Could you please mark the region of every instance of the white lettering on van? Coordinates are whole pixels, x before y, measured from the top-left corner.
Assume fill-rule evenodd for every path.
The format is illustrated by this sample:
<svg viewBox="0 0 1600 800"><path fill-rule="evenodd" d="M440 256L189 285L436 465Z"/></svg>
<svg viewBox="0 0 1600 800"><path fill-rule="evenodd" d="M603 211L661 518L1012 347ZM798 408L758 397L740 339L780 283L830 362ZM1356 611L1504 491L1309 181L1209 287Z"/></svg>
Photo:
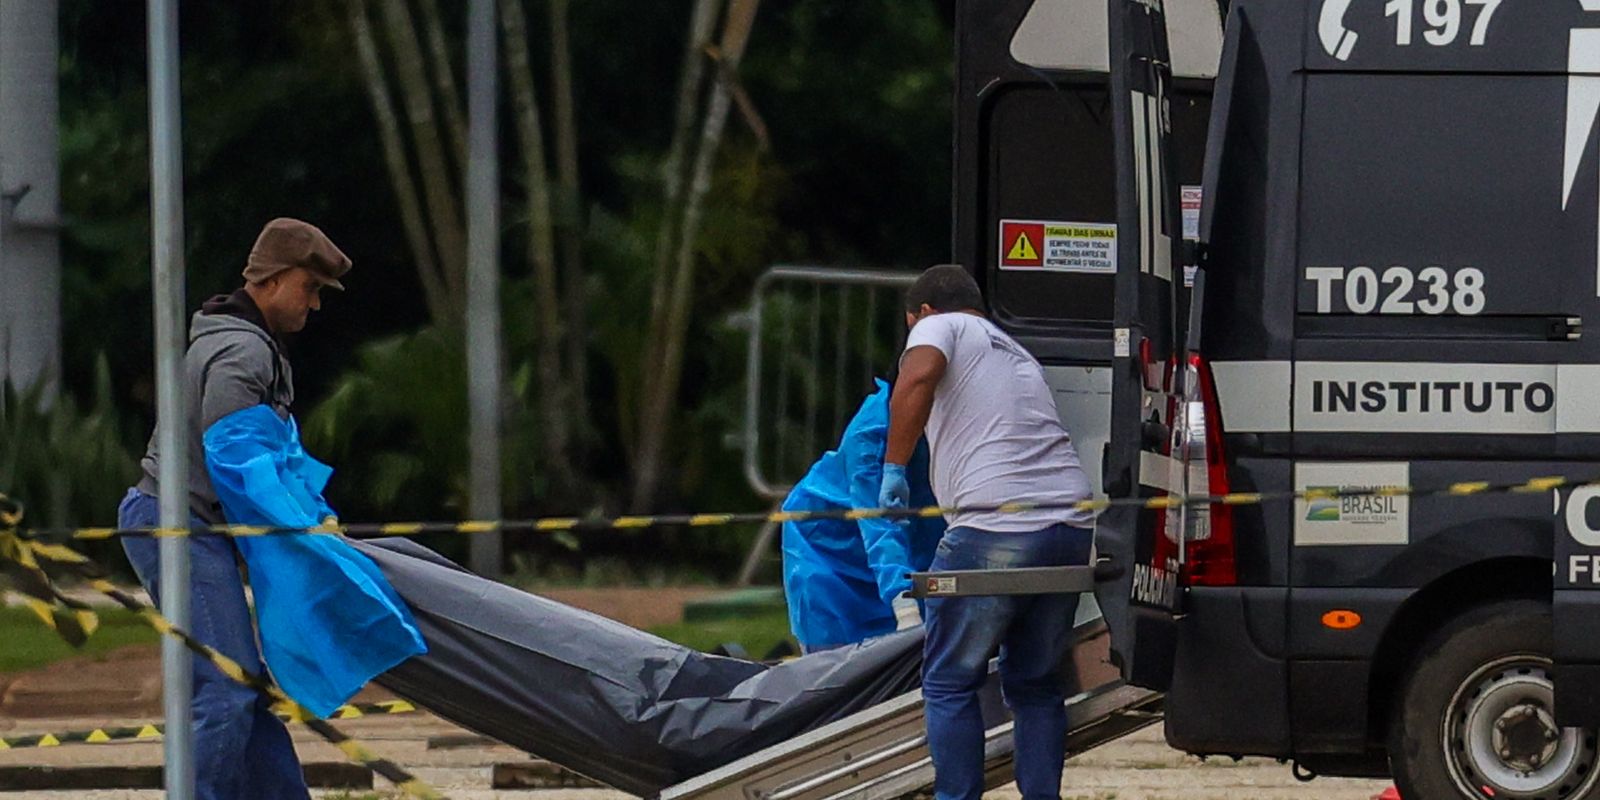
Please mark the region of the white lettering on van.
<svg viewBox="0 0 1600 800"><path fill-rule="evenodd" d="M1167 559L1165 568L1149 565L1139 564L1134 566L1131 597L1136 603L1172 608L1176 606L1178 565L1175 559Z"/></svg>
<svg viewBox="0 0 1600 800"><path fill-rule="evenodd" d="M1451 272L1440 266L1430 266L1418 271L1399 265L1385 268L1381 274L1370 266L1356 266L1351 268L1315 266L1306 268L1305 279L1315 285L1315 309L1318 314L1341 313L1395 315L1414 315L1418 313L1434 316L1448 314L1471 316L1481 314L1487 305L1485 275L1479 268L1467 267Z"/></svg>
<svg viewBox="0 0 1600 800"><path fill-rule="evenodd" d="M1542 414L1550 412L1555 407L1555 387L1543 381L1526 383L1519 381L1413 381L1352 380L1330 381L1318 380L1313 382L1312 412L1317 413L1380 413L1390 410L1400 413L1467 413Z"/></svg>
<svg viewBox="0 0 1600 800"><path fill-rule="evenodd" d="M1557 380L1558 365L1410 362L1300 362L1294 367L1294 430L1308 432L1457 433L1489 434L1548 434L1557 432L1563 382Z"/></svg>
<svg viewBox="0 0 1600 800"><path fill-rule="evenodd" d="M1574 555L1569 557L1569 574L1567 584L1574 585L1584 582L1583 578L1587 577L1587 583L1600 585L1600 555Z"/></svg>
<svg viewBox="0 0 1600 800"><path fill-rule="evenodd" d="M1600 486L1583 486L1572 491L1567 501L1565 520L1569 534L1580 544L1587 547L1600 547L1600 530L1589 523L1589 514L1590 504L1600 500Z"/></svg>

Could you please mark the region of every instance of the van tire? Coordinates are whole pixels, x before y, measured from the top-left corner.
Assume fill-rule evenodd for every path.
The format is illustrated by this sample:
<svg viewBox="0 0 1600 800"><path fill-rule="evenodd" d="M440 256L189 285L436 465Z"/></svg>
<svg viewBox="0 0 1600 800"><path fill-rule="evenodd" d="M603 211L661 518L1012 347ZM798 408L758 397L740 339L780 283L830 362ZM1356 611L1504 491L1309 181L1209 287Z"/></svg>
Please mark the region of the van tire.
<svg viewBox="0 0 1600 800"><path fill-rule="evenodd" d="M1492 786L1497 798L1547 798L1551 800L1587 800L1600 797L1595 731L1566 730L1556 734L1547 719L1549 668L1553 641L1550 605L1536 600L1512 600L1477 607L1456 616L1426 640L1411 663L1392 708L1387 741L1391 769L1402 798L1480 800L1490 794L1469 786ZM1493 749L1517 744L1525 754L1538 750L1537 741L1549 741L1545 750L1516 761L1521 767L1539 763L1546 774L1527 779L1544 787L1537 790L1499 782L1515 780L1519 767L1508 766ZM1521 738L1509 739L1497 730L1509 730Z"/></svg>

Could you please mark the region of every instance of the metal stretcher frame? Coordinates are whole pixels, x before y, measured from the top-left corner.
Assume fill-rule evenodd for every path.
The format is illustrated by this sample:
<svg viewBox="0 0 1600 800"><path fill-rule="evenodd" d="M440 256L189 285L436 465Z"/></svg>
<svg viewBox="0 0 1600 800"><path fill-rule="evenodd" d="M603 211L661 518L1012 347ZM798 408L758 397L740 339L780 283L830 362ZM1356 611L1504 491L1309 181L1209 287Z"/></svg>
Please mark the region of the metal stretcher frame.
<svg viewBox="0 0 1600 800"><path fill-rule="evenodd" d="M872 800L897 797L931 788L934 772L926 745L922 695L914 691L751 755L726 766L663 790L656 800ZM1160 721L1163 695L1123 684L1118 672L1107 660L1109 638L1104 623L1098 620L1079 626L1073 657L1083 683L1095 686L1068 699L1068 757L1076 755ZM998 675L992 671L981 697L988 726L985 746L987 785L992 788L1012 781L1012 724L1000 701Z"/></svg>
<svg viewBox="0 0 1600 800"><path fill-rule="evenodd" d="M1057 566L992 570L916 572L910 575L912 587L909 593L914 598L975 596L1058 594L1058 593L1081 594L1094 592L1096 580L1095 568L1087 566Z"/></svg>

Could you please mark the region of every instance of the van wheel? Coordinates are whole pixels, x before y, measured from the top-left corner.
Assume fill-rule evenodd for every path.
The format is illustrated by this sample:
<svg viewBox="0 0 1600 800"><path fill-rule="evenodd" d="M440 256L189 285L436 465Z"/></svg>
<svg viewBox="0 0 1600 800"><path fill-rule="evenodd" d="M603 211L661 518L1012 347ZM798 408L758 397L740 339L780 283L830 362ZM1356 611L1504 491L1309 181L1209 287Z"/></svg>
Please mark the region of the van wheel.
<svg viewBox="0 0 1600 800"><path fill-rule="evenodd" d="M1402 798L1435 798L1557 800L1600 798L1596 732L1554 726L1551 671L1552 627L1549 606L1535 601L1521 600L1482 606L1457 617L1424 643L1400 691L1390 725L1388 748L1391 766Z"/></svg>

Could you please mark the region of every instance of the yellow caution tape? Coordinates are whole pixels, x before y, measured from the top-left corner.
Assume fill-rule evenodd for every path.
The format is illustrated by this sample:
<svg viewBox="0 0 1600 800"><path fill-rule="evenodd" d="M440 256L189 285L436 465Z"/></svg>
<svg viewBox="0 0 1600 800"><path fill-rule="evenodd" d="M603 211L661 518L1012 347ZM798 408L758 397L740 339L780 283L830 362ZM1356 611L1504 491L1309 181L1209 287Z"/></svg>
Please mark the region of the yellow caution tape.
<svg viewBox="0 0 1600 800"><path fill-rule="evenodd" d="M70 744L96 744L126 741L158 741L163 738L165 726L161 724L145 724L133 726L92 728L87 730L38 734L0 738L0 750L59 746ZM374 716L417 713L418 707L402 699L375 703L349 704L339 707L329 718L344 720ZM296 709L282 704L275 704L272 709L277 716L287 722L302 722L306 720L297 715Z"/></svg>
<svg viewBox="0 0 1600 800"><path fill-rule="evenodd" d="M155 608L146 605L110 583L103 568L66 546L45 544L20 537L15 529L23 514L19 505L0 494L0 565L32 582L25 585L25 593L40 603L63 607L69 612L79 611L56 588L38 562L43 559L70 570L96 590L143 617L158 632L178 639L192 652L208 660L227 677L271 699L278 708L304 724L328 742L335 745L352 760L378 774L420 800L439 800L444 796L391 761L378 756L324 720L318 719L264 677L250 672L239 663L176 627ZM65 740L53 733L19 738L33 747L59 747ZM65 638L88 635L84 631L64 625L54 614L41 616ZM111 740L111 731L87 732L81 740ZM8 739L4 743L5 750L19 746Z"/></svg>
<svg viewBox="0 0 1600 800"><path fill-rule="evenodd" d="M1294 500L1325 500L1360 496L1463 497L1490 494L1537 494L1570 487L1600 485L1600 477L1548 476L1510 483L1460 482L1437 488L1394 486L1346 490L1322 488L1277 492L1240 492L1218 495L1165 494L1160 496L1086 500L1066 503L1010 503L953 507L935 506L909 509L859 508L812 511L735 512L606 517L554 517L520 520L445 522L397 522L324 525L311 528L277 528L257 526L219 525L189 529L88 527L69 529L36 529L21 534L26 538L45 541L65 539L98 540L127 536L227 535L233 537L297 534L340 534L356 538L411 536L427 534L476 534L494 531L546 533L569 531L628 531L660 526L715 527L743 524L776 524L822 520L902 519L944 517L973 513L1015 514L1033 511L1067 510L1095 514L1114 508L1161 510L1212 505L1247 506Z"/></svg>

